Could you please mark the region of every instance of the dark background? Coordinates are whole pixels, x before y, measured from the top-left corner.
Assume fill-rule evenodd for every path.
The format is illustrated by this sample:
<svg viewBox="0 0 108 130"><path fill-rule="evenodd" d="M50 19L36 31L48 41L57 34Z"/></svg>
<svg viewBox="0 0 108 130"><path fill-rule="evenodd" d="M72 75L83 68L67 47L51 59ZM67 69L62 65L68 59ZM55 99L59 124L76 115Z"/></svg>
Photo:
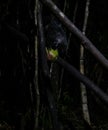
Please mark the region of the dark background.
<svg viewBox="0 0 108 130"><path fill-rule="evenodd" d="M33 129L35 124L34 120L34 104L36 104L32 100L35 96L34 88L35 68L35 37L37 34L37 27L35 24L35 17L34 13L35 7L35 0L1 0L0 3L0 129L13 130L22 130ZM78 130L82 129L86 129L83 119L82 109L81 105L80 82L76 78L72 77L69 73L65 71L62 78L62 83L60 87L60 79L61 70L59 65L55 64L53 68L52 75L52 83L53 89L52 89L58 112L58 118L63 128L69 130L74 126ZM108 21L107 0L90 0L89 14L87 26L86 35L103 54L108 59L108 35ZM91 122L92 128L96 130L108 130L108 111L106 106L92 93L88 90L87 92L88 96L88 103ZM86 0L53 0L58 6L78 28L82 31L84 19L85 7ZM85 50L85 74L103 90L107 93L108 91L107 87L108 85L107 70L102 67L90 53ZM67 40L70 40L69 45L65 59L68 63L72 64L75 68L79 70L80 62L80 41L72 34L64 27L67 35ZM39 84L40 96L39 125L40 129L52 129L51 119L49 110L47 102L44 96L46 95L43 88L44 85L41 83ZM49 15L50 18L54 17L46 7L42 7L46 10L45 16ZM40 73L39 78L39 82L46 82ZM58 94L61 86L61 93L58 101ZM34 96L31 96L31 87L33 92ZM64 3L66 3L65 8L65 12L64 9ZM10 27L14 28L15 30L8 28Z"/></svg>

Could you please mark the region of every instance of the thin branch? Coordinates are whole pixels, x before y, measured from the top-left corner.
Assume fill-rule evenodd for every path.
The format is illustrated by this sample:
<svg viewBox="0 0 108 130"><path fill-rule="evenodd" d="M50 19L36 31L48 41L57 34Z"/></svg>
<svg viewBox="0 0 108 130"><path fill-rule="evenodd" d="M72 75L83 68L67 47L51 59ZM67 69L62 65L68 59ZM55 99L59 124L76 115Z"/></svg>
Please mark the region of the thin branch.
<svg viewBox="0 0 108 130"><path fill-rule="evenodd" d="M76 34L77 39L78 37L79 39L80 40L82 45L89 51L93 54L96 59L107 69L108 69L108 61L93 44L79 29L65 16L63 12L61 12L59 8L50 0L39 0L48 7L49 7L49 8L58 18L75 36Z"/></svg>
<svg viewBox="0 0 108 130"><path fill-rule="evenodd" d="M87 95L86 86L85 85L81 83L80 85L81 91L82 102L82 106L83 112L84 120L88 122L89 126L91 124L90 121L90 117L88 107L88 102ZM88 0L86 1L85 12L84 20L83 29L83 34L85 35L87 24L89 12L89 8L90 0ZM81 44L80 49L80 71L84 76L84 48Z"/></svg>
<svg viewBox="0 0 108 130"><path fill-rule="evenodd" d="M39 124L38 125L39 119L39 113L40 99L39 87L38 82L38 39L36 34L35 39L35 77L34 82L36 94L36 100L35 113L35 121L34 130L36 130L38 128ZM37 25L37 13L38 7L36 7L40 4L38 4L38 0L36 0L35 7L34 16L35 14L35 25Z"/></svg>
<svg viewBox="0 0 108 130"><path fill-rule="evenodd" d="M54 130L58 130L60 129L60 125L58 121L57 112L56 105L54 104L56 104L53 97L51 90L51 85L50 74L48 65L47 61L46 52L45 44L44 35L43 29L42 16L42 6L41 6L38 11L39 11L38 14L38 29L40 44L39 43L40 55L41 64L43 75L44 81L45 89L44 87L46 94L47 98L49 107L51 113L53 126Z"/></svg>
<svg viewBox="0 0 108 130"><path fill-rule="evenodd" d="M67 0L65 0L64 3L63 12L65 13L66 10Z"/></svg>
<svg viewBox="0 0 108 130"><path fill-rule="evenodd" d="M5 30L8 31L13 37L17 39L28 43L29 41L28 37L23 33L11 26L6 23L3 23L3 29L7 29Z"/></svg>
<svg viewBox="0 0 108 130"><path fill-rule="evenodd" d="M48 68L47 57L45 43L44 33L43 29L44 31L43 26L42 20L42 16L41 12L42 14L41 8L40 6L40 9L38 11L38 28L39 42L40 40L39 46L39 50L40 58L42 69L44 75L49 78L50 77L49 66Z"/></svg>
<svg viewBox="0 0 108 130"><path fill-rule="evenodd" d="M64 60L62 58L58 57L56 60L56 62L57 62L63 67L72 75L79 80L84 84L85 84L87 88L93 91L107 106L108 104L108 95L105 93L96 85L89 79L85 76L83 75L75 68Z"/></svg>

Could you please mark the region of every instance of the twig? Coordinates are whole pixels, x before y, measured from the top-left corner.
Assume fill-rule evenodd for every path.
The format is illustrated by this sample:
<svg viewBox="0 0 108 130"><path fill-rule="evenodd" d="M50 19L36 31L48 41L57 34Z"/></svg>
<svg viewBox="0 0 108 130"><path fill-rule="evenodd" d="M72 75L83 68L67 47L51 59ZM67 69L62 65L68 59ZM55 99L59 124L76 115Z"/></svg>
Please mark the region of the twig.
<svg viewBox="0 0 108 130"><path fill-rule="evenodd" d="M87 93L85 85L81 83L80 85L81 91L82 102L82 106L83 112L84 120L88 122L89 126L91 124L90 121L90 117L88 107ZM85 14L84 18L83 31L84 36L85 35L87 24L88 17L89 13L89 8L90 0L88 0L86 1ZM84 48L81 44L80 49L80 71L84 76Z"/></svg>
<svg viewBox="0 0 108 130"><path fill-rule="evenodd" d="M38 82L38 39L36 34L35 39L35 79L34 79L36 94L36 100L35 113L35 121L34 130L36 130L38 127L39 113L40 99L39 87ZM36 7L40 4L38 4L38 0L36 0L35 7L34 16L35 14L35 25L37 25L37 13L38 7Z"/></svg>
<svg viewBox="0 0 108 130"><path fill-rule="evenodd" d="M27 36L23 33L11 26L5 23L3 23L3 30L4 28L10 33L11 33L12 36L19 40L29 43L29 40Z"/></svg>
<svg viewBox="0 0 108 130"><path fill-rule="evenodd" d="M48 7L49 7L49 8L58 18L75 36L76 34L76 37L80 39L81 43L87 50L91 52L98 61L107 69L108 69L108 61L93 44L79 29L65 16L63 12L61 12L59 8L50 0L39 0Z"/></svg>

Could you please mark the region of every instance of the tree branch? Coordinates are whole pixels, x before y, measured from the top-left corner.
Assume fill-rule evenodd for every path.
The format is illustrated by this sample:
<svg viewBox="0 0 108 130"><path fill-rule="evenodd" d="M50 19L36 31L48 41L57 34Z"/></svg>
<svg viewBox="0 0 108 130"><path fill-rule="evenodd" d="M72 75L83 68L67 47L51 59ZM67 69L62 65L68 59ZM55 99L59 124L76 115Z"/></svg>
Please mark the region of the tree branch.
<svg viewBox="0 0 108 130"><path fill-rule="evenodd" d="M88 106L87 92L86 87L85 85L81 83L80 85L81 89L81 94L82 102L82 106L84 119L90 126L91 122L90 124L90 118ZM88 18L89 12L89 8L90 0L86 0L85 11L84 18L84 20L82 32L85 36L86 31ZM80 49L80 71L84 76L84 69L85 71L84 64L84 48L81 44Z"/></svg>
<svg viewBox="0 0 108 130"><path fill-rule="evenodd" d="M8 30L9 34L10 32L12 36L19 40L29 43L29 38L23 33L11 26L6 23L3 23L3 29L6 29L7 32Z"/></svg>
<svg viewBox="0 0 108 130"><path fill-rule="evenodd" d="M102 100L103 100L104 104L105 102L107 106L108 104L108 95L105 93L97 86L89 79L85 76L83 75L75 68L64 60L62 58L58 57L56 60L56 62L57 62L63 67L72 75L79 80L84 84L85 84L87 88L91 90Z"/></svg>
<svg viewBox="0 0 108 130"><path fill-rule="evenodd" d="M60 128L60 124L58 122L57 111L56 107L55 103L56 104L51 91L51 87L50 74L48 65L47 61L46 52L45 44L44 35L43 29L42 16L42 12L41 8L42 10L41 5L38 11L38 25L39 37L40 43L39 47L40 51L41 64L43 75L44 80L45 82L44 81L46 95L47 97L48 103L52 118L53 126L54 130L59 130Z"/></svg>
<svg viewBox="0 0 108 130"><path fill-rule="evenodd" d="M39 124L39 116L40 102L40 95L39 88L39 84L38 77L39 79L38 71L38 67L39 69L38 64L38 58L39 60L38 55L38 38L36 34L35 37L35 46L34 44L35 48L35 70L34 83L35 87L34 85L36 93L36 100L35 111L34 109L35 113L34 112L35 116L35 120L34 129L35 130L38 128ZM38 0L36 0L35 3L35 8L34 12L35 20L35 25L37 25L37 15L38 9L39 3L38 5Z"/></svg>
<svg viewBox="0 0 108 130"><path fill-rule="evenodd" d="M58 18L68 29L69 30L75 35L76 35L76 37L80 39L81 43L87 50L91 52L98 61L107 69L108 69L108 61L101 53L93 44L78 28L67 18L63 12L61 12L59 8L50 0L39 0L48 7L49 7L50 10L54 13L57 18L58 16Z"/></svg>

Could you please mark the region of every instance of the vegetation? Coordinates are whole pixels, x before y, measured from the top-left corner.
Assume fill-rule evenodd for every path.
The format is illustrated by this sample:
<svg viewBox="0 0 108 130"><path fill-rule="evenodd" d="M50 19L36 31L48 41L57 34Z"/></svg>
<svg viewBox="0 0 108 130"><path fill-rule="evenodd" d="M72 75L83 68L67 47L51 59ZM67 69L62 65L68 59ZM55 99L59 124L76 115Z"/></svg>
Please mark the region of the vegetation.
<svg viewBox="0 0 108 130"><path fill-rule="evenodd" d="M53 3L49 0L1 0L0 3L0 75L0 130L48 130L52 129L57 130L81 130L79 129L88 130L108 130L108 112L107 108L108 103L107 86L107 76L108 62L106 58L108 58L108 53L107 51L108 47L107 43L108 39L107 34L107 18L108 14L107 7L107 0L82 0L53 0ZM80 80L85 86L81 87ZM54 3L59 7L55 9ZM50 54L48 50L52 50ZM82 76L79 71L84 74ZM54 58L49 58L48 56L52 57Z"/></svg>

